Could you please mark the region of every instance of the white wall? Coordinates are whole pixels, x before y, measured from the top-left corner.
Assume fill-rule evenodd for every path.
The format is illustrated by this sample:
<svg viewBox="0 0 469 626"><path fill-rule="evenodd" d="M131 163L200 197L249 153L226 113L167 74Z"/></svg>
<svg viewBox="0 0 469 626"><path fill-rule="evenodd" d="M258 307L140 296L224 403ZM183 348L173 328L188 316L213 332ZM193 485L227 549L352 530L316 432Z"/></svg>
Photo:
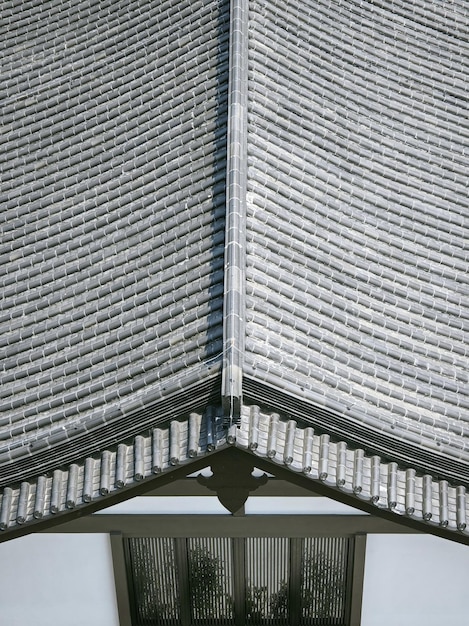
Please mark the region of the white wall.
<svg viewBox="0 0 469 626"><path fill-rule="evenodd" d="M469 547L431 536L409 535L368 535L367 542L362 619L362 626L469 626Z"/></svg>
<svg viewBox="0 0 469 626"><path fill-rule="evenodd" d="M0 626L118 626L118 619L109 539L108 535L85 535L35 534L0 544Z"/></svg>

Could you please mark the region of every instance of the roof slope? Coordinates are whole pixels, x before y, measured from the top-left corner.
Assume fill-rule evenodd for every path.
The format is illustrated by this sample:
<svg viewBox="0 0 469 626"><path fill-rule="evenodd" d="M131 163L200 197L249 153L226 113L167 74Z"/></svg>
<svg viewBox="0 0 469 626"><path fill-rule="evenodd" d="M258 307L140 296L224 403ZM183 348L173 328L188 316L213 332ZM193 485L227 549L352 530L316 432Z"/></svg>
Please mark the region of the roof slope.
<svg viewBox="0 0 469 626"><path fill-rule="evenodd" d="M222 330L228 43L227 2L96 2L74 3L13 3L4 23L2 77L8 91L2 114L5 131L1 224L2 228L0 341L2 346L0 462L14 461L46 448L48 460L53 447L67 443L73 437L98 431L111 421L114 440L127 428L118 421L129 411L149 406L157 399L214 375L220 362ZM81 454L96 444L97 435L86 443L80 440ZM2 465L0 480L8 476L10 466ZM67 459L67 450L61 449L61 460Z"/></svg>
<svg viewBox="0 0 469 626"><path fill-rule="evenodd" d="M338 2L254 0L250 3L249 40L247 229L246 376L344 416L343 437L356 431L358 439L371 441L384 434L468 463L469 354L468 215L469 128L467 114L468 29L469 15L463 4L422 2Z"/></svg>
<svg viewBox="0 0 469 626"><path fill-rule="evenodd" d="M7 486L0 504L0 528L14 532L77 506L107 506L106 495L173 466L172 442L185 461L229 442L273 460L269 444L282 431L280 448L292 446L296 465L283 454L281 463L380 507L428 521L429 503L434 502L433 521L464 533L469 480L468 407L468 217L469 126L467 122L469 11L461 1L263 0L159 1L3 2L2 78L7 90L3 105L0 340L2 365L0 395L0 486ZM257 428L266 448L245 443Z"/></svg>

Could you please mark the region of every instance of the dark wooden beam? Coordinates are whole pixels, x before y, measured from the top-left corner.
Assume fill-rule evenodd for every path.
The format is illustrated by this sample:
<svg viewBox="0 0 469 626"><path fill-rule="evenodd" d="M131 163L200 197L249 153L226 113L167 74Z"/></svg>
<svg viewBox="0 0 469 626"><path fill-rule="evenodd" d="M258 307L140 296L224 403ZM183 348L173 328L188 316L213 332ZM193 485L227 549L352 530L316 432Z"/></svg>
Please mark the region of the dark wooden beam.
<svg viewBox="0 0 469 626"><path fill-rule="evenodd" d="M189 477L156 488L141 495L154 497L163 496L180 496L184 497L195 496L212 496L215 494L199 483L195 477ZM256 497L315 497L317 494L305 488L287 481L274 478L269 478L268 482L264 485L259 486L252 495Z"/></svg>
<svg viewBox="0 0 469 626"><path fill-rule="evenodd" d="M234 610L235 626L245 626L246 620L246 582L245 545L244 539L238 538L233 539L233 576L234 598Z"/></svg>
<svg viewBox="0 0 469 626"><path fill-rule="evenodd" d="M119 626L132 626L130 602L127 578L126 571L125 558L122 533L118 532L110 532L110 540L114 575L116 595L119 619Z"/></svg>
<svg viewBox="0 0 469 626"><path fill-rule="evenodd" d="M291 626L298 626L301 622L301 589L302 567L303 545L302 539L296 538L292 538L290 541L289 564L289 597L288 602L289 608L290 622Z"/></svg>
<svg viewBox="0 0 469 626"><path fill-rule="evenodd" d="M191 622L191 604L189 584L189 574L187 556L187 544L185 538L180 537L175 540L175 555L177 566L178 583L180 598L180 620L181 626L190 626Z"/></svg>
<svg viewBox="0 0 469 626"><path fill-rule="evenodd" d="M179 515L99 514L85 517L56 527L54 532L75 533L109 533L117 531L125 537L278 537L337 536L352 536L358 533L379 533L384 534L415 533L412 529L389 521L382 518L365 515L253 515L243 516L219 515Z"/></svg>
<svg viewBox="0 0 469 626"><path fill-rule="evenodd" d="M357 534L354 539L353 548L353 566L350 605L350 626L360 626L361 622L361 616L363 592L364 575L365 567L366 543L366 534Z"/></svg>

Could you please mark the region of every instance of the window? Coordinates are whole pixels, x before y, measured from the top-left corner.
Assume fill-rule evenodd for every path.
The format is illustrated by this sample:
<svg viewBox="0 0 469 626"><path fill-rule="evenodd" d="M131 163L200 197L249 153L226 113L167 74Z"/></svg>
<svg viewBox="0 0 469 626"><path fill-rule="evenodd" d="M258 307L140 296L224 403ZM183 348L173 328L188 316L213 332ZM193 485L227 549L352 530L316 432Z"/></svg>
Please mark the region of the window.
<svg viewBox="0 0 469 626"><path fill-rule="evenodd" d="M217 625L280 626L347 625L348 617L354 539L346 537L270 538L177 538L131 538L126 540L126 559L134 626L213 626Z"/></svg>

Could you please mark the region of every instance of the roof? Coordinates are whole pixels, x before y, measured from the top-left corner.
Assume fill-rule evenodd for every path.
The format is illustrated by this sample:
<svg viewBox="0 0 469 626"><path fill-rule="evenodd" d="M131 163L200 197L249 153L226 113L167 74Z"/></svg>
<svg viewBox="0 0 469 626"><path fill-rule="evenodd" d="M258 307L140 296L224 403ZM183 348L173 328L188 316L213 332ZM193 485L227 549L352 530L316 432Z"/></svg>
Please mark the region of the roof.
<svg viewBox="0 0 469 626"><path fill-rule="evenodd" d="M0 344L2 348L0 440L0 539L15 536L79 511L106 506L119 488L126 498L146 479L231 444L285 466L356 500L358 506L373 506L467 542L468 431L468 163L467 82L469 13L465 2L238 0L201 2L18 2L5 2L2 40L3 128Z"/></svg>

